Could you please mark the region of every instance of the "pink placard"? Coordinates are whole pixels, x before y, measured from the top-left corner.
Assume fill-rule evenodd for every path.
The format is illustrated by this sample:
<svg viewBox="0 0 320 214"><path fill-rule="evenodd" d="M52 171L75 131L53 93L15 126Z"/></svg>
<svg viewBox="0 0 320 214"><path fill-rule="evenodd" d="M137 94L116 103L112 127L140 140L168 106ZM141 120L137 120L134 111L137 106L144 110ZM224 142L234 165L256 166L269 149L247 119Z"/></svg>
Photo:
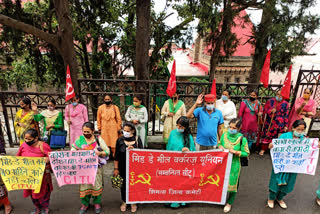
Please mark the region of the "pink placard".
<svg viewBox="0 0 320 214"><path fill-rule="evenodd" d="M96 155L94 150L80 150L76 151L63 151L51 152L49 156L52 169L57 180L59 186L67 185L72 184L93 184L94 186L97 171L98 167L98 156Z"/></svg>

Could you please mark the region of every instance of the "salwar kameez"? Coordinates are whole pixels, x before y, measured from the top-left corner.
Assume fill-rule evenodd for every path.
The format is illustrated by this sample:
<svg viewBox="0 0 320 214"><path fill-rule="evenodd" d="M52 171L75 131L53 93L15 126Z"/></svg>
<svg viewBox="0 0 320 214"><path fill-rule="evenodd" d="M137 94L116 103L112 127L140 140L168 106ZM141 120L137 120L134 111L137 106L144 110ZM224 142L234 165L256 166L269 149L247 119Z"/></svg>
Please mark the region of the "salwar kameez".
<svg viewBox="0 0 320 214"><path fill-rule="evenodd" d="M24 142L24 132L27 130L31 128L35 128L37 127L33 117L34 116L34 112L32 111L26 112L28 113L23 113L23 109L20 109L16 114L14 122L14 126L16 134L20 143L20 147ZM17 125L19 124L17 123L22 123L25 127Z"/></svg>
<svg viewBox="0 0 320 214"><path fill-rule="evenodd" d="M10 202L8 198L8 192L2 180L1 175L0 178L0 208L3 204L5 206L9 206L10 204Z"/></svg>

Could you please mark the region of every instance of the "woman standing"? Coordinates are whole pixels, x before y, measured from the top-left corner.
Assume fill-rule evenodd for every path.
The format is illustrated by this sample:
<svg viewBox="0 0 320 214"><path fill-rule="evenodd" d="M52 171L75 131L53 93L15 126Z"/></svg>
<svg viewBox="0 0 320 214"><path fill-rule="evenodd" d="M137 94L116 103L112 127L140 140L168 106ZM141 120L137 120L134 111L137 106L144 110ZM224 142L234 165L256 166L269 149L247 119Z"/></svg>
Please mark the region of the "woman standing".
<svg viewBox="0 0 320 214"><path fill-rule="evenodd" d="M107 143L108 147L110 147L114 157L115 151L116 141L117 141L119 133L121 129L121 117L119 109L117 106L112 104L112 97L109 95L105 95L104 98L104 104L100 105L98 109L97 116L97 124L99 132L104 141Z"/></svg>
<svg viewBox="0 0 320 214"><path fill-rule="evenodd" d="M126 199L126 151L127 149L138 148L142 149L143 147L141 139L137 135L137 133L134 125L130 122L126 122L123 126L123 136L122 136L117 140L116 145L115 157L114 166L114 173L113 171L114 177L115 177L119 175L123 178L123 183L121 187L121 198L123 202L122 203L120 207L121 212L125 212L127 208ZM135 204L131 204L131 212L133 213L137 211L137 205Z"/></svg>
<svg viewBox="0 0 320 214"><path fill-rule="evenodd" d="M67 105L65 111L65 119L68 123L70 130L69 136L70 136L69 142L70 146L75 142L78 137L82 135L82 124L83 124L88 121L88 114L86 106L82 104L80 104L80 97L77 95L71 99L71 104Z"/></svg>
<svg viewBox="0 0 320 214"><path fill-rule="evenodd" d="M259 153L259 155L263 155L264 153L268 148L269 143L271 142L273 138L278 138L278 135L287 131L288 129L288 121L289 105L287 101L285 101L281 95L281 91L278 91L276 97L268 100L264 107L263 114L263 118L265 118L264 127L262 128L262 132L261 149Z"/></svg>
<svg viewBox="0 0 320 214"><path fill-rule="evenodd" d="M51 176L50 171L51 173L48 154L51 150L49 145L41 141L39 141L39 137L38 132L34 129L29 129L24 134L25 138L25 142L20 146L17 156L32 157L44 157L47 164L45 170L42 181L40 193L34 193L34 190L23 190L23 195L26 199L26 197L30 196L33 203L35 207L35 211L31 214L45 214L49 213L49 205L51 193L53 189Z"/></svg>
<svg viewBox="0 0 320 214"><path fill-rule="evenodd" d="M87 122L83 124L82 129L83 134L78 138L72 146L72 150L95 150L96 156L103 158L107 157L111 153L108 147L104 141L101 137L95 138L94 133L94 126L92 122ZM89 206L91 197L93 200L95 209L95 213L101 213L102 208L101 205L101 197L103 190L103 185L104 187L103 180L104 182L103 175L103 165L99 164L99 167L97 171L95 183L94 185L90 184L80 184L80 196L82 205L80 209L79 214L84 214L87 210Z"/></svg>
<svg viewBox="0 0 320 214"><path fill-rule="evenodd" d="M23 98L20 102L20 106L21 108L16 114L14 122L14 126L16 134L20 143L20 147L23 144L24 140L24 132L29 129L32 128L37 128L37 124L35 122L33 117L34 113L31 109L31 100L28 98Z"/></svg>
<svg viewBox="0 0 320 214"><path fill-rule="evenodd" d="M12 207L8 197L8 193L0 174L0 207L4 206L5 210L5 214L10 214L12 210ZM6 153L4 141L1 135L0 137L0 156L3 155L7 154Z"/></svg>
<svg viewBox="0 0 320 214"><path fill-rule="evenodd" d="M231 169L229 179L229 183L228 190L229 196L226 204L224 208L224 213L229 212L234 201L238 190L241 167L240 157L248 157L250 153L247 141L247 139L239 132L241 127L241 120L236 118L230 120L228 131L224 132L218 145L220 149L229 149L229 152L233 154Z"/></svg>
<svg viewBox="0 0 320 214"><path fill-rule="evenodd" d="M147 143L147 131L148 113L146 108L143 104L143 97L140 95L135 95L133 98L133 105L129 106L125 115L125 117L126 121L131 122L134 124L137 131L137 136L139 136L140 137L142 141L143 147L146 147Z"/></svg>
<svg viewBox="0 0 320 214"><path fill-rule="evenodd" d="M289 130L291 130L293 122L299 119L305 119L306 117L307 126L306 133L308 133L309 126L311 121L311 118L315 116L316 112L316 101L310 98L314 90L306 88L304 91L303 97L301 97L296 100L294 105L290 113L289 120Z"/></svg>
<svg viewBox="0 0 320 214"><path fill-rule="evenodd" d="M193 138L191 134L191 131L189 127L189 121L187 117L183 116L181 116L176 122L176 126L177 128L171 131L166 149L168 150L175 151L180 151L184 152L191 151L196 151L196 150ZM187 204L183 203L171 203L170 206L172 208L179 208L180 206L184 206Z"/></svg>
<svg viewBox="0 0 320 214"><path fill-rule="evenodd" d="M216 101L216 108L221 111L223 116L224 122L225 131L229 130L228 129L230 120L237 117L236 107L234 103L230 100L230 91L228 90L224 90L220 99Z"/></svg>
<svg viewBox="0 0 320 214"><path fill-rule="evenodd" d="M186 116L186 109L185 105L183 101L179 100L179 96L176 92L171 99L168 99L164 104L161 110L161 113L162 117L165 117L163 128L163 139L165 143L168 143L168 141L170 134L172 130L176 129L176 123L178 119L182 116Z"/></svg>
<svg viewBox="0 0 320 214"><path fill-rule="evenodd" d="M34 102L32 105L32 109L34 112L34 120L37 122L43 121L43 131L41 135L42 140L49 144L50 146L50 134L52 130L62 130L64 126L64 124L63 117L61 112L55 109L56 107L56 103L54 99L51 99L48 103L48 109L43 111L39 114L37 114L37 110L38 110L37 106Z"/></svg>
<svg viewBox="0 0 320 214"><path fill-rule="evenodd" d="M249 149L251 149L252 144L256 141L258 126L258 116L262 116L262 110L260 102L257 99L257 92L253 91L250 94L250 95L249 99L245 99L245 100L241 102L239 113L239 117L242 121L241 133L245 136L248 141Z"/></svg>

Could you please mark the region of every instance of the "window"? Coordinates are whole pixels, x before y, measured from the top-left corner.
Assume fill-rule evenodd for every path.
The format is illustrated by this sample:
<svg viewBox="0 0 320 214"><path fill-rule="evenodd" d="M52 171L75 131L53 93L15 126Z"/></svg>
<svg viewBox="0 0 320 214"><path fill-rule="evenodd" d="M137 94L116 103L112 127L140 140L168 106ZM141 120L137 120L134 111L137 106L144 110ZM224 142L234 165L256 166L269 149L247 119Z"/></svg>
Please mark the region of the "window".
<svg viewBox="0 0 320 214"><path fill-rule="evenodd" d="M235 83L240 83L240 77L235 77Z"/></svg>
<svg viewBox="0 0 320 214"><path fill-rule="evenodd" d="M225 76L224 79L224 83L229 83L231 79L231 77L229 76Z"/></svg>

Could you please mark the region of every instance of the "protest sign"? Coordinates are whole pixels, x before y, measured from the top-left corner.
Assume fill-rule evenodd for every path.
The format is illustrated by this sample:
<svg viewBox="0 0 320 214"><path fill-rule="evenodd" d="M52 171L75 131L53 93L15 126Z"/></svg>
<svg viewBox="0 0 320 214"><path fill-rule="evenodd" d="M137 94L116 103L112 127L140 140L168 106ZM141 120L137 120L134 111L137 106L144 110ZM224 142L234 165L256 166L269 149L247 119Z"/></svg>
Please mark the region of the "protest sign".
<svg viewBox="0 0 320 214"><path fill-rule="evenodd" d="M94 150L80 150L78 151L63 151L51 152L49 156L52 169L57 180L59 186L70 184L94 184L96 176L98 165L98 157Z"/></svg>
<svg viewBox="0 0 320 214"><path fill-rule="evenodd" d="M225 204L232 159L232 155L225 151L215 151L189 152L185 153L170 151L144 150L133 149L127 151L127 175L126 179L127 203L152 203L156 202L160 203L169 202L196 202L218 204Z"/></svg>
<svg viewBox="0 0 320 214"><path fill-rule="evenodd" d="M45 162L45 158L28 157L12 156L0 156L0 174L4 183L9 191L21 189L29 189L34 190L35 193L40 193L41 185L46 163Z"/></svg>
<svg viewBox="0 0 320 214"><path fill-rule="evenodd" d="M273 139L272 144L273 142L273 147L271 150L271 154L274 171L276 173L282 172L301 173L314 175L315 173L318 160L319 151L318 144L319 139L315 138L305 138L301 139Z"/></svg>

